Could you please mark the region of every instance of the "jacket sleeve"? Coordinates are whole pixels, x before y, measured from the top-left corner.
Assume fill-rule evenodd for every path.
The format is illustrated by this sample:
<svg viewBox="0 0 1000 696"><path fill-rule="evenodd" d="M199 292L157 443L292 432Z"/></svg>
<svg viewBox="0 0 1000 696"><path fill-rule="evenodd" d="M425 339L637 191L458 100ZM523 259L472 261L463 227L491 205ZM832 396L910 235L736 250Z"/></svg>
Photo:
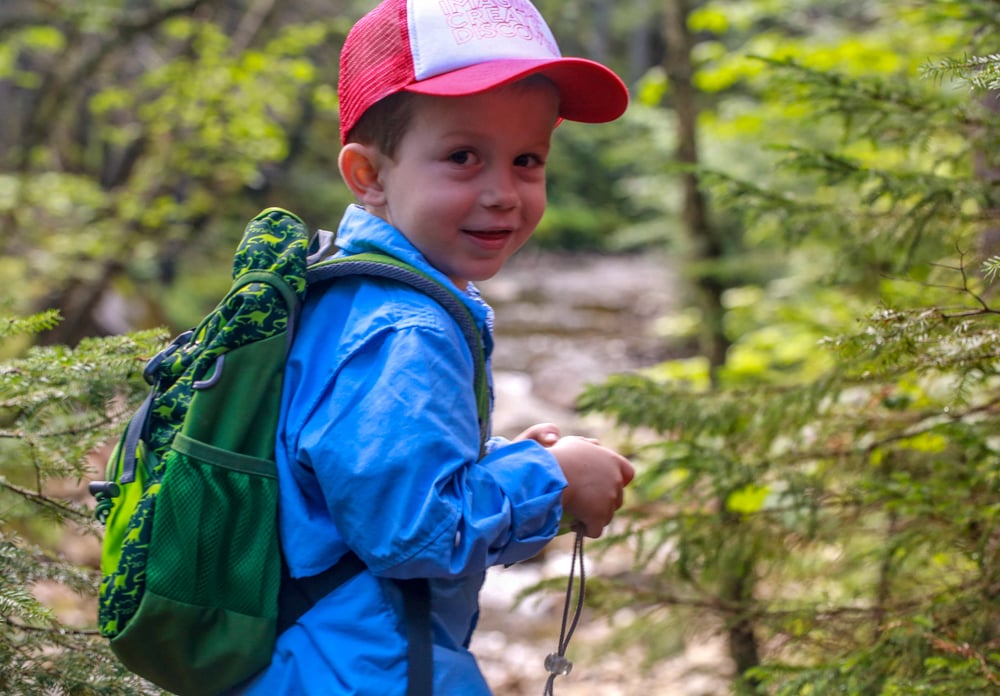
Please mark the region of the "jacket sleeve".
<svg viewBox="0 0 1000 696"><path fill-rule="evenodd" d="M557 533L561 514L561 494L566 482L553 456L536 442L509 443L493 448L478 461L479 437L470 357L456 327L438 322L389 327L367 337L338 368L300 428L297 458L301 465L313 471L334 524L346 543L377 574L388 577L457 577L484 571L490 565L516 563L534 555Z"/></svg>

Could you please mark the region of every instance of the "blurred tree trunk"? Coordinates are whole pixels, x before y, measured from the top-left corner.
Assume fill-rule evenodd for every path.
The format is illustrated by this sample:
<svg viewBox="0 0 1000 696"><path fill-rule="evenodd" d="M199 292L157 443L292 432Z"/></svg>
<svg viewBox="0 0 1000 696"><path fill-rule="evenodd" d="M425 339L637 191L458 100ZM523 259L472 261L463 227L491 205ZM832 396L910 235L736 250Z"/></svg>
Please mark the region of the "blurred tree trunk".
<svg viewBox="0 0 1000 696"><path fill-rule="evenodd" d="M637 21L629 33L628 40L627 53L629 69L628 78L629 83L633 83L641 77L657 60L652 56L651 43L651 34L657 31L648 21ZM632 7L637 15L644 18L650 15L650 0L632 0Z"/></svg>
<svg viewBox="0 0 1000 696"><path fill-rule="evenodd" d="M976 148L973 161L975 177L993 185L994 195L987 201L986 222L980 235L980 252L982 259L1000 254L1000 201L995 193L995 188L1000 182L1000 162L988 141L989 134L977 129L972 133L973 140L983 143ZM1000 93L993 91L982 98L981 102L985 108L994 113L1000 113Z"/></svg>
<svg viewBox="0 0 1000 696"><path fill-rule="evenodd" d="M591 0L594 17L594 30L591 40L590 50L592 59L603 63L608 63L610 54L609 47L612 33L611 10L611 4L605 0Z"/></svg>
<svg viewBox="0 0 1000 696"><path fill-rule="evenodd" d="M692 168L682 173L683 205L683 219L694 250L693 266L704 269L693 278L703 319L700 341L702 354L708 358L712 372L725 363L729 342L724 334L722 322L724 313L721 301L725 286L713 273L713 262L720 260L724 253L721 237L711 222L705 197L699 185L698 175L693 169L699 162L697 137L698 93L692 82L693 71L691 53L694 41L687 27L687 20L691 9L689 0L666 0L664 8L664 31L666 46L664 69L671 85L671 104L677 115L677 161Z"/></svg>
<svg viewBox="0 0 1000 696"><path fill-rule="evenodd" d="M718 367L725 364L729 342L724 333L722 295L726 288L712 269L725 253L721 237L711 222L706 198L700 187L696 168L699 163L697 124L699 112L698 93L692 81L693 71L691 54L694 40L688 29L688 18L691 8L691 0L666 0L664 10L665 70L671 86L672 105L677 117L677 160L687 168L682 174L683 218L693 250L693 265L700 269L693 279L703 320L700 341L702 354L708 358L714 382ZM720 580L720 597L725 604L749 609L754 600L756 554L747 546L738 561L727 565ZM742 675L760 664L759 650L750 611L744 611L727 625L728 648L738 674ZM754 683L743 678L736 688L754 690ZM739 525L739 519L732 519L732 524Z"/></svg>

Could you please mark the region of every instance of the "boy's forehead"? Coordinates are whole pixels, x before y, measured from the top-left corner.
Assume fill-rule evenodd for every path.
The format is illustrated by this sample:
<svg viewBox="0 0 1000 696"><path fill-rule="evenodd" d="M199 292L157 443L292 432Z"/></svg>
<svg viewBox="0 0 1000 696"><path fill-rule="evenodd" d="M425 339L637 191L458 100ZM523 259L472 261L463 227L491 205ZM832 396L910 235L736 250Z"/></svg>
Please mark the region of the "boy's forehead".
<svg viewBox="0 0 1000 696"><path fill-rule="evenodd" d="M412 95L412 105L409 122L401 138L410 145L403 146L392 158L405 157L405 153L436 151L440 148L496 148L538 152L548 151L553 133L558 123L558 95L552 87L538 86L531 88L509 86L476 95L457 97L440 97L425 95Z"/></svg>

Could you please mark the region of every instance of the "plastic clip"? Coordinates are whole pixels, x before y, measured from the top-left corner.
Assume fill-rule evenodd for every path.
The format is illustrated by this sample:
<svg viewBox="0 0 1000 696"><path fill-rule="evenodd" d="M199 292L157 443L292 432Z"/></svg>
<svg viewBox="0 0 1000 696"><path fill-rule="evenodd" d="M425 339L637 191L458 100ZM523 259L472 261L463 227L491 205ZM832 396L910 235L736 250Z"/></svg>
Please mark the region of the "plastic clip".
<svg viewBox="0 0 1000 696"><path fill-rule="evenodd" d="M111 481L94 481L89 484L88 489L97 502L94 514L95 518L104 525L110 512L114 505L113 499L120 495L120 487L115 483Z"/></svg>
<svg viewBox="0 0 1000 696"><path fill-rule="evenodd" d="M544 665L547 672L553 675L560 676L568 675L572 671L573 663L564 656L554 653L550 653L545 659Z"/></svg>

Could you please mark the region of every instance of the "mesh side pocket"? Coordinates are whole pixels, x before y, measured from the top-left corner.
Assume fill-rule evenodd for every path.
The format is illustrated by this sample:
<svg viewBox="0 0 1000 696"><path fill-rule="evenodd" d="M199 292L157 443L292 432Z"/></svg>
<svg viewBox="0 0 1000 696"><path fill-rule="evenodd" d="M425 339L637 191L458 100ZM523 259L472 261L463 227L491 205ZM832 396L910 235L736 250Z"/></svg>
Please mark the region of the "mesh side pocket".
<svg viewBox="0 0 1000 696"><path fill-rule="evenodd" d="M194 605L223 608L245 614L273 618L276 614L277 595L280 582L280 560L276 528L277 482L271 462L224 451L179 435L167 457L166 472L158 500L147 571L148 587L159 595Z"/></svg>
<svg viewBox="0 0 1000 696"><path fill-rule="evenodd" d="M146 566L146 588L135 616L110 643L115 654L133 671L169 691L188 696L214 696L251 676L268 664L275 639L281 567L276 526L277 482L272 462L232 453L178 435L164 460L166 472L156 500Z"/></svg>

